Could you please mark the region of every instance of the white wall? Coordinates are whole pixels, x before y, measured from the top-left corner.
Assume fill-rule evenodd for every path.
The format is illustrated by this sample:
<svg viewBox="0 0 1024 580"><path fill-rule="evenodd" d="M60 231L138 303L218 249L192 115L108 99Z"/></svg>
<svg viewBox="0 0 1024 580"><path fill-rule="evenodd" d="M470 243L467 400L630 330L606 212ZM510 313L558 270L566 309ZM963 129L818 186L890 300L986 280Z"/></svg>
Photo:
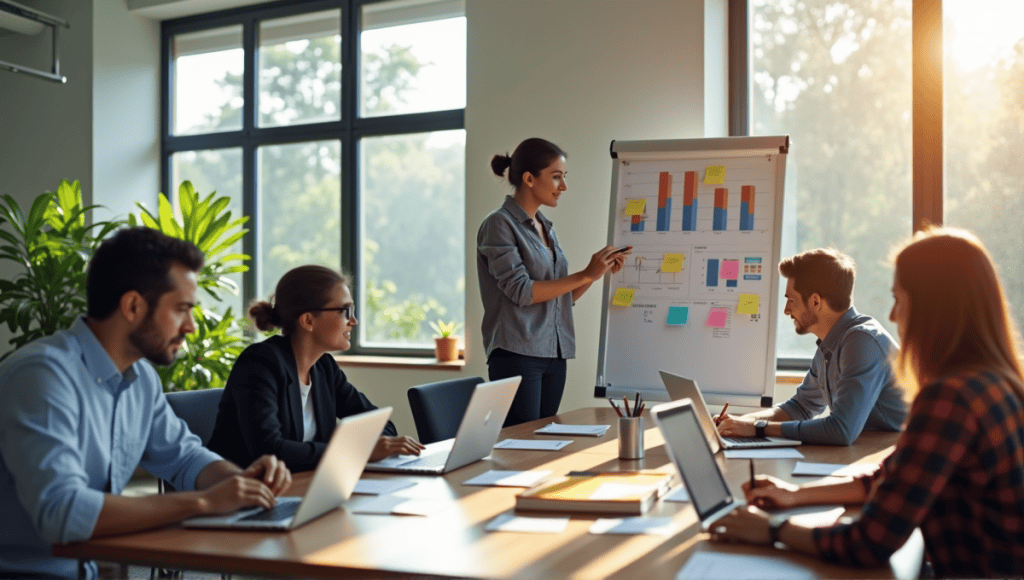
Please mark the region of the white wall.
<svg viewBox="0 0 1024 580"><path fill-rule="evenodd" d="M35 196L56 189L62 179L81 181L86 203L91 203L93 146L92 141L92 1L39 0L31 4L33 8L67 21L71 28L61 28L58 36L61 73L68 78L64 85L23 74L0 70L0 194L11 195L26 212ZM49 72L51 64L51 36L48 28L38 35L28 36L8 32L0 33L0 60L22 64ZM7 260L0 260L0 278L10 280L23 271ZM5 324L0 329L0 352L8 351L11 334Z"/></svg>

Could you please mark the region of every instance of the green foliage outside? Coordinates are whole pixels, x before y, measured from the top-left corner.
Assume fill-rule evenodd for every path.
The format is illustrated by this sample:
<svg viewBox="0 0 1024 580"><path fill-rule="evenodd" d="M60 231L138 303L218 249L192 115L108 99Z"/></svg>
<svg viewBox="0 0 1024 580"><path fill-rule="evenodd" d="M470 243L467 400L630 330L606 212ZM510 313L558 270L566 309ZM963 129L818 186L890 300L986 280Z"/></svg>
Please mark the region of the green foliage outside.
<svg viewBox="0 0 1024 580"><path fill-rule="evenodd" d="M0 324L6 324L14 336L9 342L14 347L0 355L2 360L27 343L68 327L86 311L86 266L93 253L105 236L124 223L119 221L101 222L86 225L85 214L96 206L84 206L80 183L63 180L56 191L37 195L26 215L11 196L3 195L0 209L0 260L10 260L24 269L11 280L0 280Z"/></svg>

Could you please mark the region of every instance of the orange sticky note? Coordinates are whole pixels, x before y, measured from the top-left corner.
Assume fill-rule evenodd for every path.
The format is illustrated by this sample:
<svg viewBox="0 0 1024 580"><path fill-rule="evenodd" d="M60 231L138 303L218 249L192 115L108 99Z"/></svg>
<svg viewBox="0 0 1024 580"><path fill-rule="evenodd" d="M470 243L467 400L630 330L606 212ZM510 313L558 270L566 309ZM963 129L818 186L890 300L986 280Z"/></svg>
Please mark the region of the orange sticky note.
<svg viewBox="0 0 1024 580"><path fill-rule="evenodd" d="M628 202L625 211L625 215L644 215L646 200L644 199L635 199Z"/></svg>
<svg viewBox="0 0 1024 580"><path fill-rule="evenodd" d="M661 267L661 271L665 273L676 273L681 272L684 260L684 254L665 254L663 260Z"/></svg>
<svg viewBox="0 0 1024 580"><path fill-rule="evenodd" d="M724 184L726 171L725 166L707 166L705 172L705 184L714 185Z"/></svg>
<svg viewBox="0 0 1024 580"><path fill-rule="evenodd" d="M613 297L613 305L622 306L630 306L633 300L635 289L624 287L616 290L616 291Z"/></svg>
<svg viewBox="0 0 1024 580"><path fill-rule="evenodd" d="M747 314L754 315L759 313L759 296L751 294L741 294L739 298L739 304L738 302L737 312L741 314Z"/></svg>
<svg viewBox="0 0 1024 580"><path fill-rule="evenodd" d="M726 326L728 311L726 308L711 308L706 321L706 326L717 328L722 328Z"/></svg>

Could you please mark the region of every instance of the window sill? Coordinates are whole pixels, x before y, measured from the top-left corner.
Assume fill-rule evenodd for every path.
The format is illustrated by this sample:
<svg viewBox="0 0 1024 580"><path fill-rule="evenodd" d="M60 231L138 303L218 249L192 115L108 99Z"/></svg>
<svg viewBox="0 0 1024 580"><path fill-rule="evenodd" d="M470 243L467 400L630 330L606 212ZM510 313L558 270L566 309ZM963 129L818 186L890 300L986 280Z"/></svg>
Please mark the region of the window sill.
<svg viewBox="0 0 1024 580"><path fill-rule="evenodd" d="M372 368L413 369L462 371L466 364L464 359L448 362L441 362L432 357L409 357L387 356L355 355L334 355L335 360L341 367Z"/></svg>

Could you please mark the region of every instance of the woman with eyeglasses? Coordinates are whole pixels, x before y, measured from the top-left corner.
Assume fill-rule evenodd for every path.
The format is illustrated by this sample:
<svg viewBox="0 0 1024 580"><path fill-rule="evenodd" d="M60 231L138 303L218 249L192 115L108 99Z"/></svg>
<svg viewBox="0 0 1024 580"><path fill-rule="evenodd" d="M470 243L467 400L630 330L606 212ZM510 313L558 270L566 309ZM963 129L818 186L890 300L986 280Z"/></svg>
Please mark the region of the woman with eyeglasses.
<svg viewBox="0 0 1024 580"><path fill-rule="evenodd" d="M249 308L250 316L260 331L280 329L281 333L246 348L239 356L231 370L219 408L209 448L239 465L247 465L261 455L272 454L283 460L292 472L312 470L317 466L336 425L336 420L377 408L350 383L329 352L349 349L351 333L357 322L348 277L324 266L306 265L289 270L277 284L272 304L268 301L255 301ZM399 453L418 455L424 447L414 439L398 435L395 426L389 420L369 460L374 461Z"/></svg>

